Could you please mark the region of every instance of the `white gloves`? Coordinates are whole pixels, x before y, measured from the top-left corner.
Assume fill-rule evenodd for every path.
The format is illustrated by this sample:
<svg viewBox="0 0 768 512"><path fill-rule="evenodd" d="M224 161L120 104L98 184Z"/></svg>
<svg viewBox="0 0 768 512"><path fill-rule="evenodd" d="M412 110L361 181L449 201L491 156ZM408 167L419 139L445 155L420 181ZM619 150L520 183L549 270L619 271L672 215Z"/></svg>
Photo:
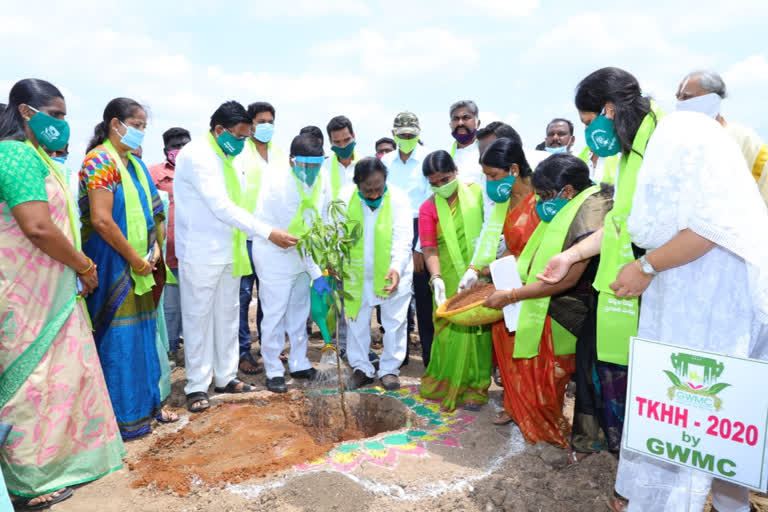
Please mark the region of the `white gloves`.
<svg viewBox="0 0 768 512"><path fill-rule="evenodd" d="M467 289L474 287L478 280L478 273L473 269L469 268L465 273L460 282L458 288L458 292L461 292Z"/></svg>
<svg viewBox="0 0 768 512"><path fill-rule="evenodd" d="M444 282L441 277L434 277L432 280L433 294L436 304L438 307L443 304L446 300L446 290Z"/></svg>

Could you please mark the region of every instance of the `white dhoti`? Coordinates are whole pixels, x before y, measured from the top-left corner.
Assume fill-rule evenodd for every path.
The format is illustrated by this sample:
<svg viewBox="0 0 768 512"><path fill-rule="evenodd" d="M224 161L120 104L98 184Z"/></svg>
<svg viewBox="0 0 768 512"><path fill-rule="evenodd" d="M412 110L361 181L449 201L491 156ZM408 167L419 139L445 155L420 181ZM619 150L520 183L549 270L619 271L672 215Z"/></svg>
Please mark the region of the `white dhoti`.
<svg viewBox="0 0 768 512"><path fill-rule="evenodd" d="M182 323L187 326L184 333L185 368L187 379L184 393L207 392L212 379L215 375L215 386L224 387L237 376L237 367L239 358L238 339L239 317L239 288L240 278L232 276L233 264L222 265L189 263L179 261L179 277L180 287L184 291L181 295Z"/></svg>

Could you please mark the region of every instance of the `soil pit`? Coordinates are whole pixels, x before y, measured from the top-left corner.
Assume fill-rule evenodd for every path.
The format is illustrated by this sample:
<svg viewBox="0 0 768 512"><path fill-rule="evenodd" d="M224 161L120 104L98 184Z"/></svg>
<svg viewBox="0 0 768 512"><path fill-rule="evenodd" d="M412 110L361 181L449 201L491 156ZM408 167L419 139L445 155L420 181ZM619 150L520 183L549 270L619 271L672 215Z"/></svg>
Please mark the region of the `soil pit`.
<svg viewBox="0 0 768 512"><path fill-rule="evenodd" d="M477 286L464 291L457 294L451 298L446 306L446 311L454 311L465 307L475 303L483 301L496 291L495 286L491 283Z"/></svg>
<svg viewBox="0 0 768 512"><path fill-rule="evenodd" d="M212 407L203 413L191 416L189 423L178 431L158 438L141 458L128 467L139 477L131 484L136 488L153 484L160 489L169 489L184 497L189 491L193 481L212 487L263 477L321 457L333 448L335 442L360 439L381 433L423 423L422 419L414 414L397 399L381 395L352 393L345 396L350 422L350 427L345 430L339 395L314 394L308 395L279 395L257 402L224 403Z"/></svg>

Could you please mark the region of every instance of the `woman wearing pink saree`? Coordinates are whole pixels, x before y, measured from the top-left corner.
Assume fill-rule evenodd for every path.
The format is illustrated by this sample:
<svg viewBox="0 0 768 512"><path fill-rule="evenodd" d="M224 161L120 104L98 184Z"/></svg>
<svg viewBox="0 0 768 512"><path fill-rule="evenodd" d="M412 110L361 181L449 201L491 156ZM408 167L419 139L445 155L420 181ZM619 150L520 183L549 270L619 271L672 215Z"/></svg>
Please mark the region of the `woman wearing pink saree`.
<svg viewBox="0 0 768 512"><path fill-rule="evenodd" d="M86 309L77 294L88 295L98 284L94 264L80 250L77 210L64 180L43 149L53 151L65 145L69 135L64 98L56 87L42 80L25 79L11 87L8 107L0 116L0 420L13 427L0 453L0 464L9 493L22 497L14 502L17 510L45 508L70 496L73 492L68 487L96 479L120 468L124 451L91 332Z"/></svg>

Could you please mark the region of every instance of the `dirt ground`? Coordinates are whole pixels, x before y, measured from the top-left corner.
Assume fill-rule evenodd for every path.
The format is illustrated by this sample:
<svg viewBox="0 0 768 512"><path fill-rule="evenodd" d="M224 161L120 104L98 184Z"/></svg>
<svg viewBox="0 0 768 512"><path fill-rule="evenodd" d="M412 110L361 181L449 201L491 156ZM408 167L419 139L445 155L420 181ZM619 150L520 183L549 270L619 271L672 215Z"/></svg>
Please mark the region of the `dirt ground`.
<svg viewBox="0 0 768 512"><path fill-rule="evenodd" d="M301 405L305 391L330 394L334 391L307 390L305 381L288 380L289 394L277 397L265 390L265 374L240 377L257 385L258 392L241 395L212 395L213 408L191 418L184 407L184 369L174 368L169 406L182 417L175 424L158 424L150 435L126 443L127 454L124 468L97 481L76 488L72 498L53 507L56 512L123 511L141 512L314 511L363 512L511 511L515 512L608 511L605 502L612 490L617 462L608 452L594 455L570 466L566 451L545 444L527 445L515 425L499 427L491 423L501 404L501 389L492 384L489 404L476 411L463 409L445 414L437 404L422 400L418 394L419 378L424 370L416 337L410 345L410 363L401 369L402 390L387 393L376 383L351 397L350 401L399 401L397 412L390 404L379 412L389 417L406 411L401 428L359 440L349 439L334 444L306 426L307 407ZM316 329L310 341L310 361L319 362L322 344ZM768 499L754 495L757 510L768 512ZM372 328L374 339L379 338L378 329ZM369 418L369 423L380 422L381 418Z"/></svg>

